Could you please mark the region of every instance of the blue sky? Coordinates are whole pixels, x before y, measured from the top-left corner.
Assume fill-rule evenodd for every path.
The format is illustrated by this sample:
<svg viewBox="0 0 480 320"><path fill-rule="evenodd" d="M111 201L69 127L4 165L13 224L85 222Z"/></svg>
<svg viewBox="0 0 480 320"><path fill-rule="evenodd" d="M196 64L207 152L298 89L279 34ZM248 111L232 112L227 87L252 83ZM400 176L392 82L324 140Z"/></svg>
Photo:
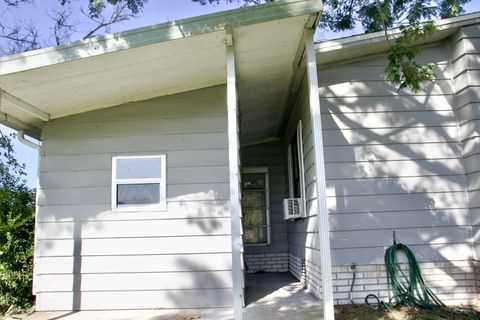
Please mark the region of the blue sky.
<svg viewBox="0 0 480 320"><path fill-rule="evenodd" d="M189 0L150 0L139 18L121 23L112 27L110 32L116 32L173 20L179 19L236 8L240 6L240 3L211 5L202 6ZM40 32L45 35L49 34L49 29L51 25L51 21L46 13L53 8L58 7L59 0L37 0L34 7L30 6L23 6L21 10L11 11L5 9L3 1L0 1L0 20L4 23L9 23L16 15L16 19L30 20L39 26ZM36 186L38 156L36 151L15 141L14 147L20 161L26 164L27 172L27 182L30 187ZM465 6L466 13L480 11L480 4L478 0L474 0ZM345 36L349 34L344 34L323 33L319 32L320 38L331 38ZM78 24L79 33L76 37L80 37L89 28L88 24ZM13 131L6 127L0 124L0 130L7 133ZM72 1L77 6L87 1ZM44 44L51 44L52 40L47 38Z"/></svg>

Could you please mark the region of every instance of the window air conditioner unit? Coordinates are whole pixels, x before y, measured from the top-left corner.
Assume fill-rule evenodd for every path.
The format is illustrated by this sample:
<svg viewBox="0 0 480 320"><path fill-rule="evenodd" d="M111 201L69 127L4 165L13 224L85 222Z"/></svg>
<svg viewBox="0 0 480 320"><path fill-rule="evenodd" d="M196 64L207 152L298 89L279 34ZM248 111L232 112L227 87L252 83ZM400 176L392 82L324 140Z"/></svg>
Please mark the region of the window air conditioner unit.
<svg viewBox="0 0 480 320"><path fill-rule="evenodd" d="M284 220L294 219L298 218L302 218L305 217L303 205L303 202L301 198L289 198L283 200L284 216Z"/></svg>

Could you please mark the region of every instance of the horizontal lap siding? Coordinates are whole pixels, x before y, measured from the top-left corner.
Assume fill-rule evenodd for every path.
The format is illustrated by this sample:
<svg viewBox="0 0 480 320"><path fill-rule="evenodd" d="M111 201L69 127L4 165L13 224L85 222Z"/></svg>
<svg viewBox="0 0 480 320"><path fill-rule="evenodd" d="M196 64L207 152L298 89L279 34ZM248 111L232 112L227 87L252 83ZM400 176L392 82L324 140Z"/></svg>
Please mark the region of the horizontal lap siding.
<svg viewBox="0 0 480 320"><path fill-rule="evenodd" d="M480 193L480 110L479 105L480 101L480 97L478 93L480 88L480 27L476 25L462 28L453 38L451 42L453 75L455 91L457 95L456 104L461 133L462 150L465 158L465 168L467 180L467 188L472 217L472 226L475 255L476 260L480 259L480 226L479 221L480 203L479 199Z"/></svg>
<svg viewBox="0 0 480 320"><path fill-rule="evenodd" d="M72 301L78 299L82 304L82 308L86 310L109 310L116 309L120 310L143 309L155 309L159 308L159 302L164 309L205 308L223 308L231 304L232 296L232 290L230 289L176 290L167 290L161 291L157 290L137 291L133 290L129 291L117 291L81 292L79 298L75 297L75 293L69 292L50 292L42 294L42 299L37 300L36 308L39 310L47 310L52 308L56 310L70 310L76 306Z"/></svg>
<svg viewBox="0 0 480 320"><path fill-rule="evenodd" d="M462 147L458 142L460 137L454 105L455 101L447 46L436 45L423 48L423 59L436 62L438 85L427 85L418 93L400 91L385 82L383 71L386 60L382 55L347 64L322 69L318 71L320 87L327 183L327 198L331 236L332 260L334 267L354 263L361 265L382 264L384 251L392 242L392 230L396 230L397 240L410 246L420 261L467 260L471 258L468 200L465 192L466 182L462 156ZM313 233L306 236L306 242L315 242L316 218L302 226ZM307 188L307 194L314 197L315 191Z"/></svg>
<svg viewBox="0 0 480 320"><path fill-rule="evenodd" d="M55 120L47 124L44 131L40 165L35 261L35 286L38 310L230 307L232 298L228 160L227 123L225 87L219 86L167 97L163 97ZM111 158L117 155L167 154L167 211L121 212L111 211Z"/></svg>
<svg viewBox="0 0 480 320"><path fill-rule="evenodd" d="M203 271L226 271L231 270L231 253L200 254L196 254L183 255L171 254L167 255L163 254L145 255L130 255L86 256L79 259L75 259L71 256L59 257L37 257L36 274L40 276L52 274L71 274L75 266L79 265L81 274L145 273L162 272L191 272L192 274ZM42 287L38 290L44 290Z"/></svg>
<svg viewBox="0 0 480 320"><path fill-rule="evenodd" d="M290 261L302 261L304 258L304 279L298 279L304 281L306 285L316 297L321 298L320 260L319 247L318 231L308 228L308 225L315 221L318 214L317 206L316 189L315 155L308 94L307 80L304 78L304 82L299 92L291 117L287 126L285 137L287 142L291 141L296 132L296 128L299 120L302 120L302 130L305 178L306 195L306 218L298 221L289 221L288 226L288 238ZM298 266L293 265L290 267L292 274L298 277Z"/></svg>

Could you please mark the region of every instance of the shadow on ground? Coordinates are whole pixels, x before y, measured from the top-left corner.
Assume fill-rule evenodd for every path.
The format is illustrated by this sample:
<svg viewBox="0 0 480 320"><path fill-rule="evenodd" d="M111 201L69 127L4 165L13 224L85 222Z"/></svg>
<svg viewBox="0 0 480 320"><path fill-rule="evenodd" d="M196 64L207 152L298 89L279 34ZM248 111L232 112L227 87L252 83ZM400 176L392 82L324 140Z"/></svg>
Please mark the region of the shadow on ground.
<svg viewBox="0 0 480 320"><path fill-rule="evenodd" d="M258 320L277 319L302 320L321 319L323 314L321 304L312 294L305 290L302 284L289 273L266 273L262 274L250 274L246 276L246 298L247 304L244 310L244 319L254 319Z"/></svg>

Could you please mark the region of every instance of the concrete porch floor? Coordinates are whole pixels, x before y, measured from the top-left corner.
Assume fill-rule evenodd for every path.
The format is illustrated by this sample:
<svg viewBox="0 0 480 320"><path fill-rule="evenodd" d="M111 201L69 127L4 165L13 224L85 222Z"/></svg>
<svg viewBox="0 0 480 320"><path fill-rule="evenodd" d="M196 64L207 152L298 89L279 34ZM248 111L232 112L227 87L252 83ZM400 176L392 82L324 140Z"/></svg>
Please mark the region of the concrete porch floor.
<svg viewBox="0 0 480 320"><path fill-rule="evenodd" d="M304 289L302 284L289 273L265 273L263 274L248 274L246 277L246 292L247 304L244 310L244 319L249 320L253 319L258 320L276 319L295 320L319 320L323 318L322 305L314 296Z"/></svg>
<svg viewBox="0 0 480 320"><path fill-rule="evenodd" d="M269 320L273 319L304 320L322 319L322 306L316 298L303 288L301 283L288 273L266 273L262 274L247 274L246 279L246 296L247 300L244 315L244 320ZM197 319L204 320L231 320L233 316L231 310L207 309L201 310L133 310L99 311L61 312L37 312L29 316L25 320L193 320Z"/></svg>

